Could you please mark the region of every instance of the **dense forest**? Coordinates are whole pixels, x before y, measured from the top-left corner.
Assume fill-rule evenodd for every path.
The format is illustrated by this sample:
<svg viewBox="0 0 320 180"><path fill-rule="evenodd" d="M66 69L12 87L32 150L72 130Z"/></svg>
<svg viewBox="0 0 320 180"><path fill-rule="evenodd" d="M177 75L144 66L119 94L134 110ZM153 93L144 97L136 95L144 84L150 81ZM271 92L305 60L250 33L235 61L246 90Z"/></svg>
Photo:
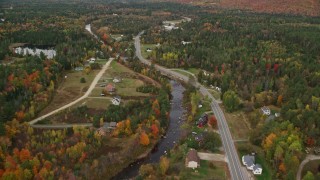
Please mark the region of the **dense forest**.
<svg viewBox="0 0 320 180"><path fill-rule="evenodd" d="M301 151L304 146L320 145L320 126L318 118L320 114L320 78L319 74L320 64L320 49L319 18L313 18L245 13L230 11L213 15L204 13L190 22L181 24L178 30L157 32L157 27L148 30L142 41L147 44L162 44L148 55L155 62L171 68L192 68L196 67L202 70L197 75L198 80L208 86L211 85L221 87L223 96L225 92L235 91L242 101L238 108L231 108L232 112L242 107L247 113L266 105L273 105L281 108L281 118L279 122L263 123L263 117L254 117L251 124L255 129L251 137L252 143L259 146L267 142L268 137L275 135L270 145L264 146L268 159L273 161L273 165L278 168L281 163L288 169L282 172L284 177L293 177L296 168L289 168L293 162L284 158L291 156L301 157ZM297 139L283 144L284 137L274 132L285 133L294 133ZM191 43L183 45L182 41ZM279 149L283 153L277 154ZM287 148L293 148L291 152Z"/></svg>

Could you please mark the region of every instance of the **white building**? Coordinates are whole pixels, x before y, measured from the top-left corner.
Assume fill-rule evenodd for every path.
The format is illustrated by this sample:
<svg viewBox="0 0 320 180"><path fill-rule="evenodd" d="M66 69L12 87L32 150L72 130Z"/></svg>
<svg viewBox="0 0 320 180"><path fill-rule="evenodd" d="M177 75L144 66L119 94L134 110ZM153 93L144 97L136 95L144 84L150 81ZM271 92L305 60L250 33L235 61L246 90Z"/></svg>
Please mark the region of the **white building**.
<svg viewBox="0 0 320 180"><path fill-rule="evenodd" d="M271 111L269 107L265 106L261 108L261 113L262 111L263 115L265 115L269 116L271 113Z"/></svg>
<svg viewBox="0 0 320 180"><path fill-rule="evenodd" d="M111 101L113 105L120 105L121 99L121 97L117 96L115 97L111 100Z"/></svg>
<svg viewBox="0 0 320 180"><path fill-rule="evenodd" d="M257 175L261 175L262 173L262 166L260 164L256 164L253 168L253 174Z"/></svg>

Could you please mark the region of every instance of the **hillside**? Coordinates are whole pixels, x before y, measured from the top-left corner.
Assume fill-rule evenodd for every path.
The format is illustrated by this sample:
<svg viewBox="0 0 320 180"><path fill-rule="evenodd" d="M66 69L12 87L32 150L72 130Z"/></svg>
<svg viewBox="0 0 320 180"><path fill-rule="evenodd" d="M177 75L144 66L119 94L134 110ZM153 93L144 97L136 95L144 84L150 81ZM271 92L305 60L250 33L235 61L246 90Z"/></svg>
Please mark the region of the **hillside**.
<svg viewBox="0 0 320 180"><path fill-rule="evenodd" d="M320 0L196 0L198 1L192 0L168 0L177 2L184 3L209 6L215 6L225 8L245 9L259 12L277 13L296 14L312 16L320 16Z"/></svg>

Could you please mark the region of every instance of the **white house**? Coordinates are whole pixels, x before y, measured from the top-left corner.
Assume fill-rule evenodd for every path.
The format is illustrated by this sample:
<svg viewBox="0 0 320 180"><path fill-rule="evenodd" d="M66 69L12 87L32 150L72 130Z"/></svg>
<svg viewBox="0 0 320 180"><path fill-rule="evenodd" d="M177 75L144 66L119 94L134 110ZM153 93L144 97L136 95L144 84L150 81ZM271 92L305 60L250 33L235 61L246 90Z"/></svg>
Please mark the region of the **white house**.
<svg viewBox="0 0 320 180"><path fill-rule="evenodd" d="M113 80L114 83L120 83L121 82L121 78L117 77L116 76Z"/></svg>
<svg viewBox="0 0 320 180"><path fill-rule="evenodd" d="M265 115L269 116L271 113L271 111L269 107L265 106L261 108L262 113Z"/></svg>
<svg viewBox="0 0 320 180"><path fill-rule="evenodd" d="M93 63L97 60L95 58L91 58L87 61L89 61L89 63Z"/></svg>
<svg viewBox="0 0 320 180"><path fill-rule="evenodd" d="M120 105L121 99L121 97L117 96L115 97L111 100L111 101L113 105Z"/></svg>
<svg viewBox="0 0 320 180"><path fill-rule="evenodd" d="M252 174L258 175L262 174L262 166L259 164L255 164L255 156L253 155L246 155L242 156L242 161L243 165L245 165L247 169L252 171L254 173Z"/></svg>
<svg viewBox="0 0 320 180"><path fill-rule="evenodd" d="M253 170L253 168L255 164L254 165L255 161L255 157L251 155L246 155L242 157L242 161L243 165L245 165L247 169L252 170Z"/></svg>
<svg viewBox="0 0 320 180"><path fill-rule="evenodd" d="M200 167L200 159L198 155L196 150L194 149L190 149L187 155L185 163L186 167L195 169L196 168Z"/></svg>
<svg viewBox="0 0 320 180"><path fill-rule="evenodd" d="M180 42L184 45L187 45L192 43L190 42L184 41Z"/></svg>
<svg viewBox="0 0 320 180"><path fill-rule="evenodd" d="M148 48L147 49L146 51L148 52L152 52L152 49Z"/></svg>
<svg viewBox="0 0 320 180"><path fill-rule="evenodd" d="M257 175L261 175L262 173L262 166L260 164L256 164L253 168L253 174Z"/></svg>

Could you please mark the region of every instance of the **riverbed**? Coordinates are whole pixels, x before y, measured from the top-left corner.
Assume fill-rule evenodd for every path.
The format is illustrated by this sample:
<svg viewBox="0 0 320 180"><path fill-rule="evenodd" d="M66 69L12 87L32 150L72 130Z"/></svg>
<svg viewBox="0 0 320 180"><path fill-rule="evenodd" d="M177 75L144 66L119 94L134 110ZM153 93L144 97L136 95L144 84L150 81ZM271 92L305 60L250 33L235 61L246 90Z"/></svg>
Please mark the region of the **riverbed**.
<svg viewBox="0 0 320 180"><path fill-rule="evenodd" d="M173 148L175 144L179 142L180 137L180 127L184 120L182 116L186 112L182 105L183 103L183 93L185 89L180 83L172 80L170 83L172 87L171 95L172 95L170 114L169 116L170 120L168 128L165 136L159 142L153 151L144 159L136 162L132 164L128 167L121 171L118 175L113 178L115 180L132 179L138 175L139 169L142 164L153 163L158 163L161 156L167 153Z"/></svg>

